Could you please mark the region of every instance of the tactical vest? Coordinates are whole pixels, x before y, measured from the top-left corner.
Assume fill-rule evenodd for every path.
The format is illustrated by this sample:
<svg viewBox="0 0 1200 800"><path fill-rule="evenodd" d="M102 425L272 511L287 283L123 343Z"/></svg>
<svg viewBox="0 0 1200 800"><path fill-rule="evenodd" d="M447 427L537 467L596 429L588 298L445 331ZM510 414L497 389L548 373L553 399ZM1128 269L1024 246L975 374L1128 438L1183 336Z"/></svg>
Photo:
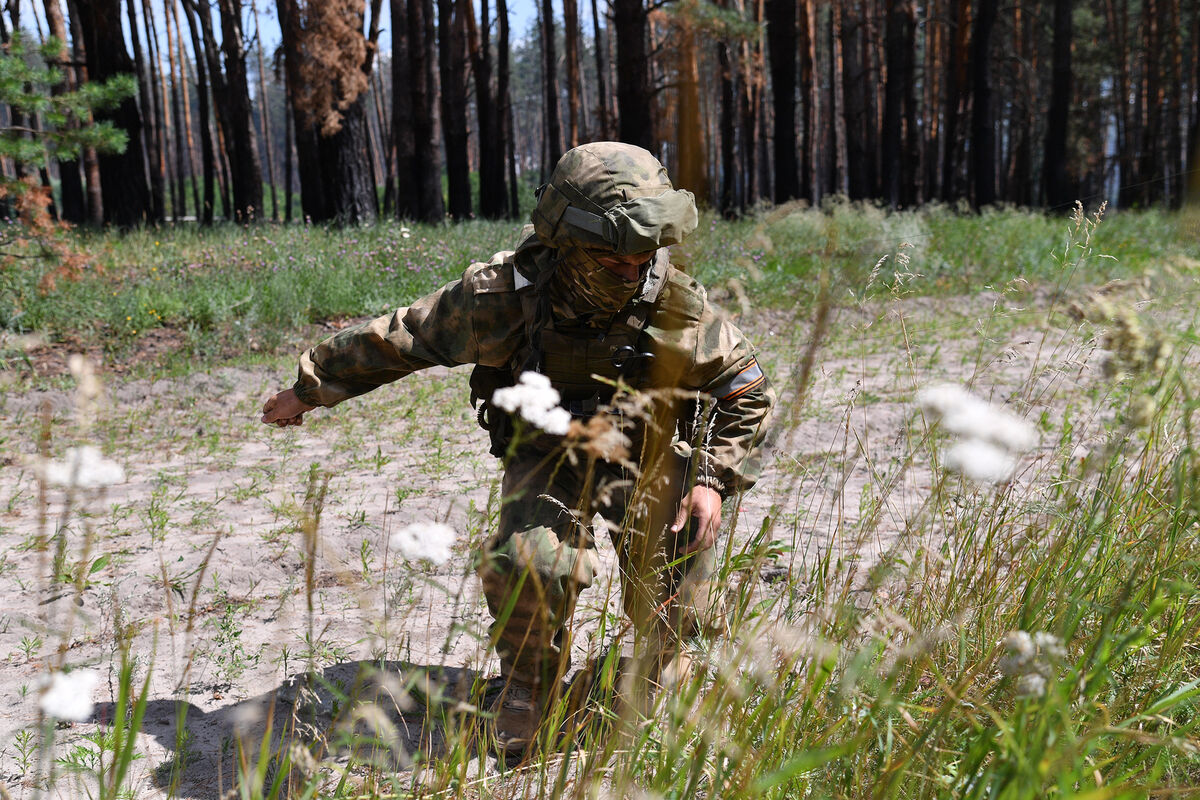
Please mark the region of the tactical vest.
<svg viewBox="0 0 1200 800"><path fill-rule="evenodd" d="M666 261L656 270L645 290L619 312L605 331L587 327L574 328L557 325L548 313L539 313L538 304L544 299L534 287L521 290L522 311L526 322L526 338L507 367L476 366L471 374L472 404L478 401L477 420L491 437L491 453L499 458L505 456L512 434L512 421L507 413L488 403L495 389L513 385L522 371L535 370L547 376L561 397L560 404L573 418L586 420L611 400L619 383L634 389L649 388L643 384L654 354L645 347L642 334L657 306L658 299L667 280Z"/></svg>

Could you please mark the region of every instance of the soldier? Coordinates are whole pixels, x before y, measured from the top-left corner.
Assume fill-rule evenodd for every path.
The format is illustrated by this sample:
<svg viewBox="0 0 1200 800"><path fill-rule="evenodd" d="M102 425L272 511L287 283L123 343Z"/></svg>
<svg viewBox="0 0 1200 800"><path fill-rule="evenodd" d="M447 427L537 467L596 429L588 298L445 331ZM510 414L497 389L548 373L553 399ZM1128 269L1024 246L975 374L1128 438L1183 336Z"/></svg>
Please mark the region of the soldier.
<svg viewBox="0 0 1200 800"><path fill-rule="evenodd" d="M302 424L303 415L318 406L329 407L428 366L474 364L471 399L504 467L499 528L485 545L477 568L494 622L491 631L506 685L494 708L492 747L501 758L526 752L569 666L569 621L578 595L594 578L594 519L599 514L613 539L620 565L623 605L632 627L634 659L623 691L642 709L656 684L683 669L682 643L714 622L710 586L723 501L753 485L758 467L754 453L775 397L744 335L710 306L701 285L669 264L668 249L696 228L697 213L692 193L674 189L663 166L646 150L622 143L598 142L571 149L558 163L516 248L466 268L462 278L388 315L338 333L301 356L297 383L265 401L262 422L282 426ZM541 394L539 413L510 414L527 398ZM545 411L557 398L563 410Z"/></svg>

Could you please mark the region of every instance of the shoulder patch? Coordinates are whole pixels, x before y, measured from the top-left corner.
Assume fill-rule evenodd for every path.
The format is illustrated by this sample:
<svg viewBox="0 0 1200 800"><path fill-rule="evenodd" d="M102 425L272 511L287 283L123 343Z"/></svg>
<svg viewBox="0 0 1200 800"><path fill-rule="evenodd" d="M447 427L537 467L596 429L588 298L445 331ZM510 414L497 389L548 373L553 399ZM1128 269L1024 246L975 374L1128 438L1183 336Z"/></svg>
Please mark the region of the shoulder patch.
<svg viewBox="0 0 1200 800"><path fill-rule="evenodd" d="M469 286L472 294L491 294L512 292L517 289L514 270L512 263L512 251L504 251L495 255L489 262L473 264L465 273L463 283Z"/></svg>

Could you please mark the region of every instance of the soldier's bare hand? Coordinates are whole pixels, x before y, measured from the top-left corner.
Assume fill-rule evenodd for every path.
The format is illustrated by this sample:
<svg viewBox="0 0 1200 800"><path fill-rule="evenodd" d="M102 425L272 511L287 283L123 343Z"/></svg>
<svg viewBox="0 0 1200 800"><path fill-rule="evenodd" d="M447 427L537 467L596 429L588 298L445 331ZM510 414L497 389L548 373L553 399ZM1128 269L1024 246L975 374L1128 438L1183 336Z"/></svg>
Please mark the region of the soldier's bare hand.
<svg viewBox="0 0 1200 800"><path fill-rule="evenodd" d="M301 401L292 389L288 389L272 396L264 403L261 421L265 424L273 424L279 427L285 427L303 424L303 415L316 408Z"/></svg>
<svg viewBox="0 0 1200 800"><path fill-rule="evenodd" d="M689 516L693 519L693 536L684 549L685 554L709 549L715 544L721 521L722 500L720 494L715 490L706 486L694 486L683 499L671 528L672 532L678 534L686 526Z"/></svg>

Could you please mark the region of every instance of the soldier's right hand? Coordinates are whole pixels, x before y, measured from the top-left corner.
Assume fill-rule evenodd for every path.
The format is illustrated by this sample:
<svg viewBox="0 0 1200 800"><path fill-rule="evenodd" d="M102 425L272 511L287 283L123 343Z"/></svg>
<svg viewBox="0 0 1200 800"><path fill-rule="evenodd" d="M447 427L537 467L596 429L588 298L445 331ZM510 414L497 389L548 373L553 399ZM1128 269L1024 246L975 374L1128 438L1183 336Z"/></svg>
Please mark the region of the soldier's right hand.
<svg viewBox="0 0 1200 800"><path fill-rule="evenodd" d="M303 424L303 415L316 407L300 400L291 388L278 393L267 399L262 409L263 413L261 420L264 424L274 424L278 427L285 427Z"/></svg>

